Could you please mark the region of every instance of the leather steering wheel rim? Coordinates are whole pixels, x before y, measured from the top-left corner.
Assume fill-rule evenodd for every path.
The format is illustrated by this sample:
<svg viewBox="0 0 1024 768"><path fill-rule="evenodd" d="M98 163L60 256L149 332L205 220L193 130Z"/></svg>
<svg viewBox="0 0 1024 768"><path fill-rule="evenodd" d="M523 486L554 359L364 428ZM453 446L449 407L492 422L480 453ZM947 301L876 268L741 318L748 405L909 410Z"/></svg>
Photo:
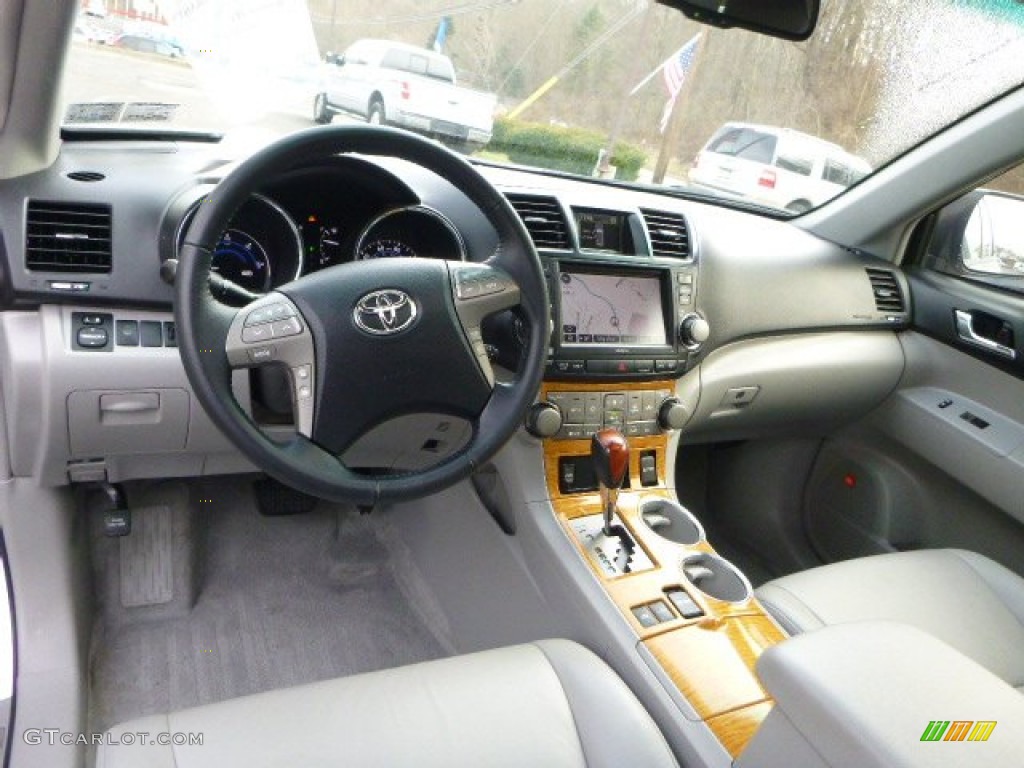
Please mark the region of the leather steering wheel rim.
<svg viewBox="0 0 1024 768"><path fill-rule="evenodd" d="M545 362L549 320L547 287L540 259L522 222L505 198L467 161L436 143L407 132L388 128L346 125L317 127L294 133L264 148L234 168L203 201L192 220L181 246L175 288L175 315L181 359L195 395L218 428L257 467L291 487L322 498L365 505L420 497L453 485L490 459L510 439L540 387ZM338 458L301 434L284 443L274 441L261 431L235 399L231 386L232 366L224 346L229 330L246 308L236 309L222 304L212 295L209 283L213 250L234 213L265 183L294 168L346 153L399 158L419 165L448 180L478 207L498 233L498 248L478 263L499 269L519 286L519 312L528 330L526 348L513 381L496 383L474 424L470 441L455 454L421 471L381 475L360 474L345 467ZM329 269L344 270L348 263Z"/></svg>

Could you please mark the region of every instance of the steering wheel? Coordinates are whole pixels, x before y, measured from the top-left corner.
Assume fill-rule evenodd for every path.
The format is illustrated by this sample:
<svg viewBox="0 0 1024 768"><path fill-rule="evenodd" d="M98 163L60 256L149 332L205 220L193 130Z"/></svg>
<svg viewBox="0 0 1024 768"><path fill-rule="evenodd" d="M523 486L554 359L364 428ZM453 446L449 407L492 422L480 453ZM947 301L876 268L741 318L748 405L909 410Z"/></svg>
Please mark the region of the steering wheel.
<svg viewBox="0 0 1024 768"><path fill-rule="evenodd" d="M452 485L489 460L512 435L540 386L548 336L549 314L547 290L540 259L520 219L502 195L467 161L431 141L397 129L363 126L321 126L289 135L242 162L207 196L191 222L179 253L175 310L180 354L194 393L213 422L259 468L288 485L317 497L366 505L420 497ZM395 157L418 164L451 182L478 207L497 231L498 245L492 254L470 254L471 261L404 258L355 261L321 270L282 286L239 309L218 302L210 287L212 253L232 216L259 187L288 170L345 153ZM421 471L372 475L348 469L338 458L366 432L395 417L415 413L444 413L465 419L473 425L468 443L447 458ZM232 394L232 371L264 365L284 366L290 379L297 432L288 441L273 440L257 427ZM526 348L515 378L497 383L483 345L480 322L489 315L517 306L527 331Z"/></svg>

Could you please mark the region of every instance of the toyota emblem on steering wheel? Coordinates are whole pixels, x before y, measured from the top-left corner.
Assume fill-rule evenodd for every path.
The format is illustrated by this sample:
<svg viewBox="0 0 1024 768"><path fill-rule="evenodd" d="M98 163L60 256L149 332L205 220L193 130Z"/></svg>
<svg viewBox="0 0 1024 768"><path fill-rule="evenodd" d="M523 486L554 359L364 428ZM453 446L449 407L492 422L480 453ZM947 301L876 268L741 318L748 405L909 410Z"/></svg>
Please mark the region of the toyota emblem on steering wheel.
<svg viewBox="0 0 1024 768"><path fill-rule="evenodd" d="M373 335L389 335L397 333L409 327L417 317L418 311L417 305L409 295L399 289L382 289L367 294L360 298L355 307L353 315L356 325L361 329Z"/></svg>

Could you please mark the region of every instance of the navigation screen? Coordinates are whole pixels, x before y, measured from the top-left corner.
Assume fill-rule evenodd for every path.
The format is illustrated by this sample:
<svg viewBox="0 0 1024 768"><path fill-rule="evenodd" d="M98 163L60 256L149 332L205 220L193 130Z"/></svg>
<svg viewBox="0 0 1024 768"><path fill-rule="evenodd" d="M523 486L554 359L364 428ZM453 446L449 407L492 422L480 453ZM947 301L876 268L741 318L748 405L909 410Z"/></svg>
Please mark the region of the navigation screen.
<svg viewBox="0 0 1024 768"><path fill-rule="evenodd" d="M656 277L562 272L560 276L561 345L621 345L638 346L663 345L667 344L662 308L660 280Z"/></svg>
<svg viewBox="0 0 1024 768"><path fill-rule="evenodd" d="M577 226L579 233L580 245L582 249L609 251L619 253L625 253L624 244L625 220L623 215L596 211L574 210Z"/></svg>

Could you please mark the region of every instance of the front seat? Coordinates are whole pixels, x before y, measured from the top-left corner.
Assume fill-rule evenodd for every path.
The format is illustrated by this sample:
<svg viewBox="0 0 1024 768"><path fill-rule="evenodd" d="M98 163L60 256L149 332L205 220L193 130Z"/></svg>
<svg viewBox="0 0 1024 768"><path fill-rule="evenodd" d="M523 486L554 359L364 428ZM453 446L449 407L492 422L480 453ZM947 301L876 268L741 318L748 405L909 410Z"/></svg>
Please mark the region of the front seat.
<svg viewBox="0 0 1024 768"><path fill-rule="evenodd" d="M240 768L387 766L445 767L458 766L677 766L663 735L628 688L604 662L578 644L563 640L543 641L263 693L169 714L142 718L109 729L97 753L97 768ZM202 745L159 745L154 741L185 741L188 734L202 734Z"/></svg>
<svg viewBox="0 0 1024 768"><path fill-rule="evenodd" d="M883 554L826 565L767 582L754 593L764 606L791 635L833 625L866 620L885 620L912 625L938 638L970 658L1018 690L1024 693L1024 578L978 553L954 549L942 549Z"/></svg>

